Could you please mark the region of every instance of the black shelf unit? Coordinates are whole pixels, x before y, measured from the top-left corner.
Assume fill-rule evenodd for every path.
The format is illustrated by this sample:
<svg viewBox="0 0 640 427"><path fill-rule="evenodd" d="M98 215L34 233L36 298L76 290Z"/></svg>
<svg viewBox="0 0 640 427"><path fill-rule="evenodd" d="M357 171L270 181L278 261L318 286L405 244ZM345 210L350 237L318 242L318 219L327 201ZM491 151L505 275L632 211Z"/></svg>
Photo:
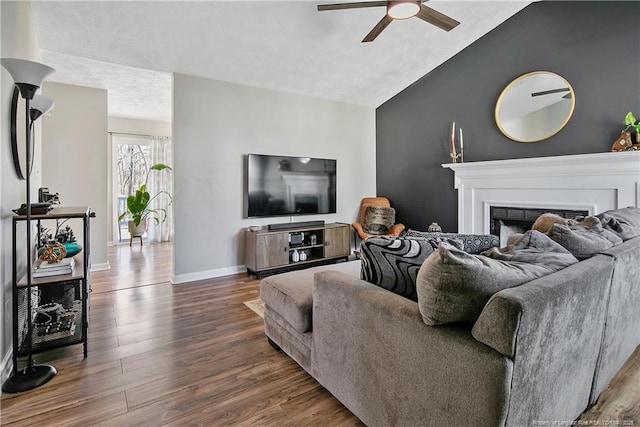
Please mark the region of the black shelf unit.
<svg viewBox="0 0 640 427"><path fill-rule="evenodd" d="M75 256L75 266L72 274L35 278L31 282L32 304L31 313L26 313L27 277L28 271L22 278L18 278L16 239L17 239L17 223L26 221L26 215L14 215L12 232L13 264L13 284L12 288L13 304L13 373L18 372L18 358L26 355L25 344L28 334L26 328L26 316L30 314L33 324L33 331L31 336L33 353L75 344L83 344L84 358L88 353L87 341L88 335L88 309L90 250L90 218L92 214L89 207L57 207L45 214L36 214L31 216L32 221L40 222L46 220L62 220L75 218L83 220L83 250Z"/></svg>

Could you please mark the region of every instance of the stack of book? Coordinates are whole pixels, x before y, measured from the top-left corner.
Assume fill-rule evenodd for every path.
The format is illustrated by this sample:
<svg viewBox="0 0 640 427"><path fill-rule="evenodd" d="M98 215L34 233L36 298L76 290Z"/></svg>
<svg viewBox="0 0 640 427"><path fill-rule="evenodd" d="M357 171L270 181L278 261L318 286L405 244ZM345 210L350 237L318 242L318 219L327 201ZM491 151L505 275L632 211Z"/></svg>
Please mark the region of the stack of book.
<svg viewBox="0 0 640 427"><path fill-rule="evenodd" d="M35 269L33 276L34 278L38 278L62 275L72 274L74 268L75 260L74 258L65 258L59 262L53 263L44 261L39 264Z"/></svg>

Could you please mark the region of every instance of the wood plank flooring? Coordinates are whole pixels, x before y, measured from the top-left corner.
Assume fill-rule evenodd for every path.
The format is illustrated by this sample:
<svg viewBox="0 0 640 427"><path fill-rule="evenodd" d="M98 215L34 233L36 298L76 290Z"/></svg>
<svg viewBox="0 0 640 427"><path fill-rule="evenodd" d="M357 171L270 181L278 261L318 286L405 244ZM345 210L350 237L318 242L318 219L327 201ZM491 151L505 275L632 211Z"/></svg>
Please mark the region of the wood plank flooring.
<svg viewBox="0 0 640 427"><path fill-rule="evenodd" d="M110 270L91 274L89 339L89 356L83 360L81 344L36 355L37 362L53 364L59 374L44 386L23 394L2 394L0 423L4 426L77 426L100 425L108 426L261 425L360 425L359 421L292 360L271 347L264 336L262 320L243 303L258 298L258 282L244 274L181 285L170 285L172 249L168 244L120 246L109 249Z"/></svg>
<svg viewBox="0 0 640 427"><path fill-rule="evenodd" d="M360 422L289 357L274 350L266 341L261 318L242 303L258 298L258 282L243 274L180 285L170 285L172 250L171 244L152 244L141 247L118 246L109 249L110 270L91 274L89 341L89 356L84 360L81 345L54 350L35 356L38 363L50 363L58 369L58 375L44 386L23 394L3 394L0 404L0 423L4 426L183 426L187 425L206 426L235 425L240 426L362 426ZM639 427L640 375L640 348L613 384L615 388L606 391L608 397L583 416L583 420L633 420Z"/></svg>

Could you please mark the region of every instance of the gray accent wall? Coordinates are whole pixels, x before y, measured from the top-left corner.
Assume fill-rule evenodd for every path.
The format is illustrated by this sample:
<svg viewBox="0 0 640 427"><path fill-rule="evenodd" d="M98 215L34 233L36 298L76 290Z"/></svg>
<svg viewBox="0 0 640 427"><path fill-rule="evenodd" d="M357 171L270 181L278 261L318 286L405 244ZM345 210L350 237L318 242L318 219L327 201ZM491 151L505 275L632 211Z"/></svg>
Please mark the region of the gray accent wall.
<svg viewBox="0 0 640 427"><path fill-rule="evenodd" d="M452 121L463 128L465 144L465 161L476 161L566 155L609 151L622 129L622 120L629 110L640 116L640 29L636 21L640 13L640 2L580 1L554 1L533 3L448 61L378 108L376 112L377 195L388 197L396 211L396 219L411 228L426 229L431 222L437 222L447 231L457 231L457 192L453 188L453 171L441 168L441 164L449 162L449 137ZM496 101L504 86L519 75L538 70L548 70L561 75L570 82L576 92L576 106L573 116L565 128L555 136L538 143L517 143L504 137L495 125L493 113Z"/></svg>

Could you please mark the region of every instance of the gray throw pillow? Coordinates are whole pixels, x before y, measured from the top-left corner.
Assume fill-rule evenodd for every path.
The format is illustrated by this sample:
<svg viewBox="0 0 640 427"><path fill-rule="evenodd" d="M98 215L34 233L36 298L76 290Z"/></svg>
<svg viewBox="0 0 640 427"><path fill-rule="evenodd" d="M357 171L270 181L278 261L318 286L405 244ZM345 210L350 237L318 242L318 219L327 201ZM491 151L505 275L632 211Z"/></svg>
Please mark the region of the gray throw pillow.
<svg viewBox="0 0 640 427"><path fill-rule="evenodd" d="M455 233L431 232L427 232L409 229L405 234L405 237L415 238L416 237L428 239L437 239L446 241L448 239L454 239L458 241L462 241L464 251L469 253L476 254L494 247L498 247L500 244L499 238L494 235L461 234Z"/></svg>
<svg viewBox="0 0 640 427"><path fill-rule="evenodd" d="M604 228L614 233L624 241L625 241L640 235L640 208L632 207L625 208L607 211L606 211L596 216L600 219L603 227Z"/></svg>
<svg viewBox="0 0 640 427"><path fill-rule="evenodd" d="M433 239L389 238L383 237L372 237L362 241L360 246L361 268L361 279L417 302L416 285L416 278L418 270L425 260L438 246L441 241ZM453 240L448 241L456 247L461 248L462 244Z"/></svg>
<svg viewBox="0 0 640 427"><path fill-rule="evenodd" d="M363 229L366 233L376 235L382 235L388 233L390 229L395 223L395 209L388 207L368 206L365 211L364 223L363 224Z"/></svg>
<svg viewBox="0 0 640 427"><path fill-rule="evenodd" d="M523 234L522 238L513 245L503 249L493 248L479 255L469 254L447 243L441 243L437 250L427 258L418 273L416 283L419 309L426 325L439 325L458 322L475 322L489 298L500 290L517 286L567 267L578 262L568 251L545 235L537 231L531 230Z"/></svg>
<svg viewBox="0 0 640 427"><path fill-rule="evenodd" d="M613 232L603 228L601 221L598 217L586 217L583 220L572 225L554 224L548 235L574 255L577 259L582 260L604 251L617 244L622 243L622 239Z"/></svg>

